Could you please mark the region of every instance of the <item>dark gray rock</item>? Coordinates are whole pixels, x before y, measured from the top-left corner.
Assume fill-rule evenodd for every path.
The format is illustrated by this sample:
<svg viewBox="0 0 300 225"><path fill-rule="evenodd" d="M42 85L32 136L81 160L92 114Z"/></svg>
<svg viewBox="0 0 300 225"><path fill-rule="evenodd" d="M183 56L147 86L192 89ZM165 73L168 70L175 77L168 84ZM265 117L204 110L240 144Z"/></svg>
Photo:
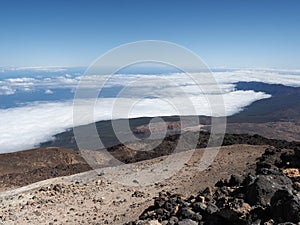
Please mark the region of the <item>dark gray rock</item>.
<svg viewBox="0 0 300 225"><path fill-rule="evenodd" d="M214 204L210 203L210 205L209 203L205 211L207 214L211 214L215 213L219 211L219 208Z"/></svg>
<svg viewBox="0 0 300 225"><path fill-rule="evenodd" d="M246 201L251 205L255 205L268 206L270 203L270 201L275 192L286 187L292 187L292 183L291 180L284 175L283 174L281 175L259 175L254 182L247 187L246 197Z"/></svg>
<svg viewBox="0 0 300 225"><path fill-rule="evenodd" d="M193 211L196 212L201 212L199 213L204 212L207 207L205 203L199 202L195 202L192 206Z"/></svg>
<svg viewBox="0 0 300 225"><path fill-rule="evenodd" d="M231 175L230 179L229 180L229 184L228 182L229 186L236 186L241 185L242 181L243 181L241 177L237 175Z"/></svg>
<svg viewBox="0 0 300 225"><path fill-rule="evenodd" d="M179 220L177 217L173 216L169 219L168 225L175 225Z"/></svg>
<svg viewBox="0 0 300 225"><path fill-rule="evenodd" d="M193 211L189 208L186 207L181 209L178 211L178 217L181 219L189 219L193 218L193 217L195 213L194 211Z"/></svg>
<svg viewBox="0 0 300 225"><path fill-rule="evenodd" d="M274 218L276 220L279 222L283 222L287 221L296 223L300 221L300 201L296 194L294 195L291 190L285 190L277 190L271 200L271 211Z"/></svg>

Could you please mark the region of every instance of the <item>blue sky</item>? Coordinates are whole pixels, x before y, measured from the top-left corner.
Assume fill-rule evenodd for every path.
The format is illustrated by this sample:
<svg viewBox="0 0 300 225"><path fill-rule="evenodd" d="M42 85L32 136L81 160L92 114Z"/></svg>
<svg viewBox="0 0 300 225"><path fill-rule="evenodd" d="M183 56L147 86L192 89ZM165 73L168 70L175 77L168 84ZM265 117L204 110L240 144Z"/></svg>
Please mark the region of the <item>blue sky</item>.
<svg viewBox="0 0 300 225"><path fill-rule="evenodd" d="M296 0L204 0L173 1L139 0L79 0L75 1L59 0L0 0L0 66L87 66L96 58L110 49L124 43L150 39L170 41L184 46L195 52L211 67L255 67L300 68L300 1Z"/></svg>

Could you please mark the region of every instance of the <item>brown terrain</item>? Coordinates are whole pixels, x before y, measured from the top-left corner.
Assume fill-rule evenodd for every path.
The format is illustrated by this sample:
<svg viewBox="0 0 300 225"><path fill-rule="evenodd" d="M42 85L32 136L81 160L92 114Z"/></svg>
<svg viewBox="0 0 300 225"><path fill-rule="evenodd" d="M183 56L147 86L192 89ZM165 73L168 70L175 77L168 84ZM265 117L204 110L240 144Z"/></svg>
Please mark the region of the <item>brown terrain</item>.
<svg viewBox="0 0 300 225"><path fill-rule="evenodd" d="M291 122L268 122L264 123L228 123L226 132L231 133L240 133L238 134L247 133L252 135L254 134L258 134L265 137L269 138L285 140L290 141L300 141L300 125L299 123Z"/></svg>
<svg viewBox="0 0 300 225"><path fill-rule="evenodd" d="M204 149L197 149L191 159L172 177L160 182L155 182L147 186L136 183L135 186L120 183L119 178L137 171L142 171L148 167L164 160L166 156L135 163L125 170L115 170L108 167L101 170L101 176L94 171L85 172L69 176L49 179L20 188L16 189L14 187L15 181L10 188L6 184L5 189L11 189L7 191L3 191L0 196L0 217L4 224L121 224L138 218L139 214L145 209L152 204L153 198L162 190L181 193L185 195L195 194L201 189L212 185L220 179L224 178L229 178L232 173L241 175L246 173L253 169L253 163L265 150L268 146L263 145L259 146L251 145L230 145L222 148L211 166L200 173L197 162L201 159ZM53 160L57 160L75 166L80 165L81 159L66 160L70 155L62 153L69 152L61 148L62 154L66 157L54 157ZM31 174L24 165L21 166L25 168L24 177L30 178L36 179L35 177L27 174ZM37 151L52 151L58 153L61 149L40 149ZM178 153L177 159L181 159L183 153ZM35 164L37 168L44 165Z"/></svg>
<svg viewBox="0 0 300 225"><path fill-rule="evenodd" d="M0 190L6 190L16 188L46 179L70 175L91 170L92 159L98 162L97 166L92 168L108 167L118 165L119 161L125 163L133 163L172 154L177 145L177 141L180 135L170 135L158 143L161 143L152 150L153 143L156 144L156 140L143 141L141 146L144 150L149 146L150 150L143 151L135 150L129 147L139 145L136 142L116 145L107 149L108 153L102 155L102 151L91 151L87 150L81 151L77 149L69 149L57 147L48 147L12 153L0 154ZM258 145L270 145L282 147L290 144L286 141L265 138L257 135L252 136L245 134L226 134L223 141L223 145L245 144ZM187 132L183 134L189 138L190 134L199 136L197 148L205 148L210 137L209 133L205 131L195 132L199 127L194 129L188 128L194 132ZM191 146L187 145L184 150L189 150ZM119 160L117 164L111 158ZM89 164L85 161L89 159ZM143 127L143 131L147 128Z"/></svg>
<svg viewBox="0 0 300 225"><path fill-rule="evenodd" d="M0 189L3 190L15 188L20 187L39 181L51 178L60 176L64 176L81 172L86 171L91 169L87 164L80 154L78 150L50 147L48 148L43 148L12 153L0 154Z"/></svg>

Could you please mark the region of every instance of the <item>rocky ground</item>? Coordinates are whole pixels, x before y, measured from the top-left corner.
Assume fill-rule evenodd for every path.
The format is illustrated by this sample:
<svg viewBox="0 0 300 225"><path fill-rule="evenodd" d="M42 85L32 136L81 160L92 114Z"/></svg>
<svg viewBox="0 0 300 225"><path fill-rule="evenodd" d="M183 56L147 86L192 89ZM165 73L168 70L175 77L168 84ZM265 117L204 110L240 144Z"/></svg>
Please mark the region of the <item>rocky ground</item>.
<svg viewBox="0 0 300 225"><path fill-rule="evenodd" d="M205 150L210 136L207 132L201 131L195 151L184 150L172 155L180 135L172 135L165 138L161 144L149 151L137 151L129 148L137 143L120 144L108 149L109 155L125 163L111 166L112 160L101 151L97 152L96 161L102 163L103 167L94 170L87 164L82 156L95 156L94 152L51 147L9 154L1 155L1 166L0 221L4 224L131 224L161 224L168 225L201 224L236 224L240 225L257 224L279 224L285 222L289 224L295 224L299 222L300 158L300 147L299 142L290 142L282 140L270 139L258 135L238 134L226 134L223 141L223 146L211 165L207 167L200 167L210 161L206 158L214 151L213 147ZM145 144L153 144L151 140ZM188 135L190 131L182 135Z"/></svg>
<svg viewBox="0 0 300 225"><path fill-rule="evenodd" d="M75 149L68 149L60 147L46 147L32 150L5 154L0 154L0 190L8 190L12 188L16 188L43 180L57 177L70 175L91 170L91 166L85 161L91 157L95 157L96 153L88 150L82 151ZM117 145L107 148L110 156L124 163L132 163L172 154L176 148L180 135L175 134L167 137L156 146L156 140L144 140L140 143L130 143ZM269 139L258 135L236 134L226 134L223 141L224 146L236 144L265 145L269 145L281 148L287 148L294 142L289 142L282 140ZM210 136L209 132L202 131L200 133L188 131L181 136L186 137L187 143L181 151L188 150L195 147L200 148L206 147ZM102 162L96 167L102 167L111 166L114 162L108 157L100 152L96 162ZM189 146L189 140L196 134L199 141L196 146ZM140 144L144 151L129 148ZM150 150L146 150L149 146Z"/></svg>
<svg viewBox="0 0 300 225"><path fill-rule="evenodd" d="M128 225L141 225L145 224L166 225L194 225L201 224L206 225L231 224L242 225L259 224L268 225L279 224L284 225L300 224L300 144L296 144L289 149L283 149L274 147L266 149L265 153L258 159L255 167L255 171L243 176L239 176L235 173L228 179L218 181L214 186L203 189L195 195L184 197L179 194L167 192L162 192L155 198L154 203L142 213L137 221L126 223Z"/></svg>
<svg viewBox="0 0 300 225"><path fill-rule="evenodd" d="M232 173L242 176L253 170L253 162L269 147L265 145L234 145L222 147L217 157L212 165L206 170L199 172L198 162L203 157L204 149L197 149L194 153L192 158L172 177L161 181L155 182L145 186L137 179L129 175L139 173L162 161L166 160L166 156L140 162L132 163L130 167L126 167L122 169L103 168L99 174L93 171L76 174L71 176L49 179L20 188L0 193L0 218L4 224L119 224L123 224L132 220L138 219L139 215L148 207L153 204L153 197L157 196L160 192L180 193L187 196L192 194L195 195L202 189L208 186L211 186L219 180L229 178ZM120 178L127 177L130 179L134 179L132 184L122 183ZM182 160L186 153L177 153L175 160ZM176 161L172 163L176 165Z"/></svg>

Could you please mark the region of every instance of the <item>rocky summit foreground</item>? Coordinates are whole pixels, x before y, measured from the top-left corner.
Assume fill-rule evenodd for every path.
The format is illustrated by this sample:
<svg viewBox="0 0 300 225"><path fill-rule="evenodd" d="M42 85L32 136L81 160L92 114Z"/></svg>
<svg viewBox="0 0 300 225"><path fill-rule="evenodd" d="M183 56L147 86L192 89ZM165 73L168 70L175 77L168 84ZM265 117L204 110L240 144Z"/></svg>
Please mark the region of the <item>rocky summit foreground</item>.
<svg viewBox="0 0 300 225"><path fill-rule="evenodd" d="M300 146L297 144L291 149L268 148L260 158L256 164L255 172L242 176L232 175L229 180L220 180L212 187L208 187L197 194L185 197L179 194L172 194L168 192L162 192L155 198L154 203L142 213L137 221L126 223L126 225L141 225L145 224L160 225L195 225L199 224L208 225L252 225L256 224L271 225L284 225L300 224Z"/></svg>
<svg viewBox="0 0 300 225"><path fill-rule="evenodd" d="M266 145L243 145L239 144L222 147L213 164L206 170L200 172L197 163L203 156L204 149L197 149L194 153L193 157L185 164L183 168L170 178L147 186L140 185L130 186L119 183L115 178L138 171L143 171L153 165L164 160L167 156L135 163L128 169L117 171L112 168L103 168L101 176L93 171L86 172L64 177L53 178L16 189L0 193L0 221L6 225L23 224L37 225L44 224L48 225L65 224L71 225L78 224L84 224L101 225L106 224L119 225L134 220L138 219L140 214L153 203L153 198L163 191L174 193L181 193L185 195L198 194L196 193L208 186L213 186L219 179L230 177L231 174L236 173L241 176L253 170L253 163L269 147ZM111 178L107 177L111 174Z"/></svg>
<svg viewBox="0 0 300 225"><path fill-rule="evenodd" d="M101 168L101 173L97 173L93 170L68 176L44 180L25 186L15 189L14 185L0 193L0 221L6 225L17 224L45 224L49 225L62 224L92 224L96 225L109 224L146 224L182 225L197 224L211 225L220 224L233 224L244 225L260 224L267 225L284 223L289 224L295 224L299 223L300 157L300 143L264 138L257 135L225 135L223 145L213 163L205 171L199 171L199 162L205 152L204 148L208 134L203 132L198 148L194 151L193 155L175 175L164 180L145 185L130 175L142 172L168 158L168 150L161 157L155 152L148 156L139 157L134 153L125 159L133 163L128 164L121 170L111 167ZM83 161L79 156L70 161L71 150L65 150L65 154L52 154L54 150L50 148L53 164L49 169L50 176L53 168L57 171L59 167L54 162L73 164L80 169ZM176 135L165 140L162 145L157 148L157 153L165 146L173 146ZM122 146L117 146L110 151L123 159L119 153L126 149ZM129 177L135 185L122 184L117 178ZM17 154L19 160L23 156L37 156L33 150L28 152ZM37 163L37 169L41 175L46 167ZM46 151L40 157L41 161L50 153ZM29 167L24 177L29 177L32 173ZM179 152L179 159L185 156L187 152ZM19 172L16 181L22 178ZM15 178L10 173L7 177ZM27 168L24 160L23 168Z"/></svg>

